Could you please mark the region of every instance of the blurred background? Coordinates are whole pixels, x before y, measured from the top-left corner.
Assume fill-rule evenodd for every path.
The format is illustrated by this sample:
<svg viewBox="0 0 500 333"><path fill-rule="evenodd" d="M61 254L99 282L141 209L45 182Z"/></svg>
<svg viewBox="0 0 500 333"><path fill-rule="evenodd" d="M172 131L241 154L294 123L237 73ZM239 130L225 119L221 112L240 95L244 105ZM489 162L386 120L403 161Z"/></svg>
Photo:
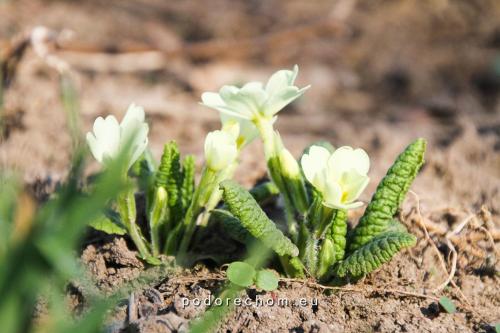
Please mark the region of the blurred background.
<svg viewBox="0 0 500 333"><path fill-rule="evenodd" d="M336 146L347 145L365 148L372 158L372 183L364 198L368 199L378 181L397 154L415 137L422 136L429 140L428 164L414 186L423 200L424 208L441 214L441 210L477 211L484 205L491 211L497 223L500 209L500 2L493 0L320 1L250 0L177 1L143 0L94 0L82 1L2 0L0 4L0 57L3 79L3 124L0 148L0 167L19 170L27 183L53 184L65 177L70 161L71 142L61 96L59 73L62 67L71 72L78 96L82 134L89 130L98 115L114 114L120 119L131 102L144 106L151 129L150 147L157 158L166 140L176 139L185 153L197 153L201 165L203 141L207 131L219 128L218 113L198 104L203 91L217 91L223 84L238 84L251 80L265 81L276 70L299 64L298 86L311 84L312 88L299 100L281 112L276 127L295 156L313 140L326 139ZM260 142L254 142L243 155L237 178L248 186L266 173ZM36 26L45 26L45 35L33 34Z"/></svg>

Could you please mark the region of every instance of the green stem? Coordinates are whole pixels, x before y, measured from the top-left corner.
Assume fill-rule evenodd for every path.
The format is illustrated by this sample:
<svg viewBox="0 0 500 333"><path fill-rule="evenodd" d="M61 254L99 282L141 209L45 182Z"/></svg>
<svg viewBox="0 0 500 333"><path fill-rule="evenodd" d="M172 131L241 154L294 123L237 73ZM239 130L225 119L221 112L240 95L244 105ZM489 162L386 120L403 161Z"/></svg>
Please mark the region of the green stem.
<svg viewBox="0 0 500 333"><path fill-rule="evenodd" d="M151 255L143 239L142 233L136 223L136 205L135 198L133 190L128 190L125 194L120 195L118 199L118 206L119 212L121 219L127 228L130 236L137 248L140 254L143 259L151 257Z"/></svg>
<svg viewBox="0 0 500 333"><path fill-rule="evenodd" d="M333 215L335 211L334 209L322 205L322 209L320 218L318 222L318 226L316 229L316 236L317 238L321 238L330 224L332 220Z"/></svg>
<svg viewBox="0 0 500 333"><path fill-rule="evenodd" d="M168 204L168 196L167 192L164 187L159 186L156 190L153 197L153 201L150 208L149 221L150 226L151 242L151 246L152 252L155 257L159 255L160 251L160 231L165 223L166 216Z"/></svg>
<svg viewBox="0 0 500 333"><path fill-rule="evenodd" d="M205 210L203 214L199 226L206 226L209 220L211 211L215 208L222 198L222 191L216 187L212 192L209 199L205 205ZM228 167L219 174L216 181L216 185L220 183L224 180L232 178L236 169L239 163L235 160L235 162Z"/></svg>
<svg viewBox="0 0 500 333"><path fill-rule="evenodd" d="M184 231L179 249L179 257L183 258L188 250L196 225L196 221L199 214L204 205L208 202L213 191L218 184L215 180L216 180L217 173L206 167L204 170L199 184L195 191L194 195L183 222L183 227Z"/></svg>
<svg viewBox="0 0 500 333"><path fill-rule="evenodd" d="M258 117L253 121L259 131L264 145L265 157L266 157L269 174L271 179L279 189L284 198L286 218L289 233L296 242L299 233L298 232L297 222L295 218L293 201L288 192L281 174L280 165L275 143L273 126L270 121L262 117Z"/></svg>
<svg viewBox="0 0 500 333"><path fill-rule="evenodd" d="M268 120L261 117L259 117L254 120L254 123L259 131L261 137L264 145L264 149L266 160L268 160L272 157L277 155L275 151L274 136L274 132L272 123Z"/></svg>

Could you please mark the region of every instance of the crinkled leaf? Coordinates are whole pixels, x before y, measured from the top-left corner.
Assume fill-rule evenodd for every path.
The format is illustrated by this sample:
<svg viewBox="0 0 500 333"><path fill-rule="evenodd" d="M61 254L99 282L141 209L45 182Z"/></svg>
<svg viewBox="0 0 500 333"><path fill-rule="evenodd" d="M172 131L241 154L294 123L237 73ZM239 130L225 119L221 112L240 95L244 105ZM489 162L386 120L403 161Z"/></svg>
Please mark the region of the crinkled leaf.
<svg viewBox="0 0 500 333"><path fill-rule="evenodd" d="M398 157L378 186L377 189L358 224L350 236L349 248L349 252L352 252L368 242L374 237L388 230L393 218L406 195L410 186L424 162L424 155L426 147L426 143L424 139L420 138L408 146Z"/></svg>
<svg viewBox="0 0 500 333"><path fill-rule="evenodd" d="M386 232L375 237L368 243L367 243L355 251L343 261L336 266L335 273L340 277L350 276L351 277L357 278L367 274L378 268L384 263L390 261L393 256L403 248L414 246L416 242L416 237L408 233L402 232Z"/></svg>
<svg viewBox="0 0 500 333"><path fill-rule="evenodd" d="M167 190L168 196L169 218L170 221L178 221L183 217L182 206L182 198L181 189L183 182L183 178L180 161L180 154L176 141L171 141L165 145L158 170L156 174L155 183L156 187L163 186Z"/></svg>
<svg viewBox="0 0 500 333"><path fill-rule="evenodd" d="M241 287L247 287L251 286L254 282L254 280L256 273L255 269L247 263L243 262L234 262L229 265L226 273L229 280L233 283Z"/></svg>
<svg viewBox="0 0 500 333"><path fill-rule="evenodd" d="M333 255L334 259L334 263L340 260L344 259L346 243L347 225L347 212L343 210L337 210L332 218L332 222L328 229L326 233L325 238L330 239L333 243L333 249L334 253Z"/></svg>
<svg viewBox="0 0 500 333"><path fill-rule="evenodd" d="M184 214L187 210L191 202L193 195L194 191L195 165L195 159L193 155L189 155L184 158L183 162L182 177L181 195L182 207L182 213Z"/></svg>
<svg viewBox="0 0 500 333"><path fill-rule="evenodd" d="M269 270L265 269L267 270L261 270L257 272L256 279L256 285L257 287L266 291L271 291L276 290L278 286L279 278L276 272Z"/></svg>
<svg viewBox="0 0 500 333"><path fill-rule="evenodd" d="M252 239L254 239L252 235L244 228L240 221L229 212L224 210L218 209L212 210L212 217L221 223L225 231L235 240L244 244L248 244Z"/></svg>
<svg viewBox="0 0 500 333"><path fill-rule="evenodd" d="M249 192L232 180L226 180L221 183L220 187L223 191L223 198L231 213L240 220L243 227L254 237L262 241L267 246L272 249L280 256L288 255L294 257L298 255L299 251L297 247L277 228L273 221L269 219Z"/></svg>
<svg viewBox="0 0 500 333"><path fill-rule="evenodd" d="M255 186L249 191L250 193L257 202L261 203L265 202L270 199L270 198L275 197L280 193L278 188L274 183L269 181L270 182L265 182Z"/></svg>

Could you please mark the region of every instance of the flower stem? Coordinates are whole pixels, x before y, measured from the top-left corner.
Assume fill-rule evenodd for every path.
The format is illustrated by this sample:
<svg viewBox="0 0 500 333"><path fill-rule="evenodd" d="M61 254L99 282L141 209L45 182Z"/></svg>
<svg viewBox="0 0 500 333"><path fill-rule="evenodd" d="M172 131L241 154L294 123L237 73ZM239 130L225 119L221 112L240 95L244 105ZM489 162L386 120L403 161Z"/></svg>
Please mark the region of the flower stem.
<svg viewBox="0 0 500 333"><path fill-rule="evenodd" d="M168 195L165 189L160 186L155 191L152 204L150 208L149 221L150 226L151 242L151 248L153 256L158 256L160 252L160 231L165 223L166 214L168 205L167 203Z"/></svg>
<svg viewBox="0 0 500 333"><path fill-rule="evenodd" d="M207 226L211 211L215 208L222 198L222 192L219 188L214 188L210 196L205 205L205 212L204 212L199 225L202 226ZM227 179L231 179L233 176L238 164L237 160L229 166L229 167L219 173L217 177L216 182L218 184Z"/></svg>
<svg viewBox="0 0 500 333"><path fill-rule="evenodd" d="M286 218L289 232L292 237L296 241L298 233L297 222L294 215L294 208L293 201L285 185L281 172L280 164L275 142L273 126L269 120L259 117L254 120L254 123L259 131L264 145L265 157L266 157L269 174L271 179L277 186L284 198Z"/></svg>
<svg viewBox="0 0 500 333"><path fill-rule="evenodd" d="M142 233L136 223L136 204L135 200L134 191L131 189L122 194L118 198L118 208L121 219L125 226L127 227L129 235L136 246L138 250L140 255L144 259L152 256L151 255L143 239Z"/></svg>
<svg viewBox="0 0 500 333"><path fill-rule="evenodd" d="M184 258L190 244L196 225L196 221L198 216L205 204L209 201L210 197L218 183L215 181L217 178L217 173L207 167L203 171L200 182L193 195L193 198L190 205L187 210L185 218L183 222L184 231L179 249L179 258Z"/></svg>

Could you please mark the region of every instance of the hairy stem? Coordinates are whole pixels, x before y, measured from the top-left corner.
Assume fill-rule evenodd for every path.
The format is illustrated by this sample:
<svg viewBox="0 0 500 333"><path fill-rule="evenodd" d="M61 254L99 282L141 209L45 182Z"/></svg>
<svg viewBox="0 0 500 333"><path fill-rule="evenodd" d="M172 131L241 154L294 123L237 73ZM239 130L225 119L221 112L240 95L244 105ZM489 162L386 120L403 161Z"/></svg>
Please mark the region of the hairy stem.
<svg viewBox="0 0 500 333"><path fill-rule="evenodd" d="M210 199L211 195L218 184L215 180L217 179L217 173L208 168L205 168L202 175L200 182L194 193L193 198L186 214L183 224L184 231L179 249L179 254L180 258L184 257L190 244L196 225L196 221L199 214L204 206Z"/></svg>
<svg viewBox="0 0 500 333"><path fill-rule="evenodd" d="M281 174L280 165L275 143L274 132L272 124L269 120L259 117L253 121L260 133L264 146L265 155L267 162L268 169L271 180L276 184L284 198L286 219L288 227L288 231L295 242L298 236L298 225L294 215L295 210L292 199L285 185L284 180Z"/></svg>
<svg viewBox="0 0 500 333"><path fill-rule="evenodd" d="M151 257L149 250L143 239L142 233L136 223L136 205L135 198L133 190L127 190L126 193L122 194L118 197L118 208L121 219L124 224L127 228L128 232L130 236L137 248L142 258L146 258Z"/></svg>

